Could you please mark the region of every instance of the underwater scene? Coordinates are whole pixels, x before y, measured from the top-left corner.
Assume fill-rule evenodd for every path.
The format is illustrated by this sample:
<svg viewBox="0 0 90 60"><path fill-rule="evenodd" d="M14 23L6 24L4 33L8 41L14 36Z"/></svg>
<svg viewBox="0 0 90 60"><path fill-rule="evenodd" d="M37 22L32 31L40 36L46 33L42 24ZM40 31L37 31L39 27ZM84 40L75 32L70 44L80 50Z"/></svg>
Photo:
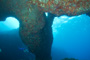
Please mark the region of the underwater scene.
<svg viewBox="0 0 90 60"><path fill-rule="evenodd" d="M88 15L84 14L81 15L74 16L70 16L72 17L65 15L63 15L58 17L54 17L54 20L52 25L53 41L51 50L51 54L52 60L90 60L90 17ZM19 34L19 29L20 25L18 20L16 18L12 17L7 17L5 21L0 21L0 60L35 60L35 55L33 53L29 52L28 48L22 41ZM48 17L48 13L46 13L47 18Z"/></svg>
<svg viewBox="0 0 90 60"><path fill-rule="evenodd" d="M90 0L0 0L0 60L90 60Z"/></svg>

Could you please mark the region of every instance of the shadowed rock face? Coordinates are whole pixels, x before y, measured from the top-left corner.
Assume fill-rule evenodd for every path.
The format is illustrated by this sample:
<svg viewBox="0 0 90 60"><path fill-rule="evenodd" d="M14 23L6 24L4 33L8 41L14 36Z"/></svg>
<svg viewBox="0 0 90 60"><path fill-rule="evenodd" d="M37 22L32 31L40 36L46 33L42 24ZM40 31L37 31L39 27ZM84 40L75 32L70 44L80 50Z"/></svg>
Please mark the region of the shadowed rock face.
<svg viewBox="0 0 90 60"><path fill-rule="evenodd" d="M28 48L30 52L34 53L36 56L36 60L51 60L51 48L53 40L52 30L51 26L54 18L55 17L54 14L57 15L59 15L66 14L70 16L72 15L76 15L84 13L87 13L87 15L90 10L90 0L62 0L64 1L60 0L0 0L0 20L4 20L5 18L9 16L13 16L17 18L20 22L20 26L19 31L21 38L24 44L27 45ZM44 12L49 12L49 16L47 17L46 17Z"/></svg>
<svg viewBox="0 0 90 60"><path fill-rule="evenodd" d="M89 15L87 16L90 16L90 12L89 12L85 14Z"/></svg>

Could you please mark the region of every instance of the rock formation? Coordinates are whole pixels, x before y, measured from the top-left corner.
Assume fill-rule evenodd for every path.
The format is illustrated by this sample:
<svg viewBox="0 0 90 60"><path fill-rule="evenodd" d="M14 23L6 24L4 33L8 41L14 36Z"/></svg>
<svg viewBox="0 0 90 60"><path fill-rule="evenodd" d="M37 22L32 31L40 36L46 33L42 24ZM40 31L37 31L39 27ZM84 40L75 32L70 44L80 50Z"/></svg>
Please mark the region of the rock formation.
<svg viewBox="0 0 90 60"><path fill-rule="evenodd" d="M5 18L11 16L16 17L19 21L20 22L20 26L19 30L21 38L24 44L28 47L29 51L36 55L36 60L52 60L51 57L51 48L53 40L52 29L51 25L52 25L53 20L56 14L56 16L59 16L65 14L69 16L76 15L77 15L90 12L90 0L0 0L0 20L5 20ZM49 16L47 17L45 16L45 12L49 12Z"/></svg>

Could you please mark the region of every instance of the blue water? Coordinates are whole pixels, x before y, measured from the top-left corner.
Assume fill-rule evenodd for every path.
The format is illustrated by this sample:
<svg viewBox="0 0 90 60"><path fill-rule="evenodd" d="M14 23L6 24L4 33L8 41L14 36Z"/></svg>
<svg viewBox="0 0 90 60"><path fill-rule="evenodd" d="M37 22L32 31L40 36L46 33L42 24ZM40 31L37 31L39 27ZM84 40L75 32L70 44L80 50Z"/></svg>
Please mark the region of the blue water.
<svg viewBox="0 0 90 60"><path fill-rule="evenodd" d="M90 60L90 17L84 14L82 15L70 17L66 16L65 15L60 17L56 17L53 23L53 27L52 25L53 29L53 33L54 39L52 49L52 56L53 60L60 60L66 58L75 58L81 60Z"/></svg>
<svg viewBox="0 0 90 60"><path fill-rule="evenodd" d="M90 60L89 56L90 58L90 17L85 14L82 15L69 17L65 15L59 17L55 17L52 27L53 29L53 36L54 38L52 48L52 54L51 52L52 58L54 60L60 60L66 58L75 58L81 60ZM30 60L34 59L34 55L30 53L29 53L27 48L22 42L19 35L18 29L19 27L18 28L19 24L18 23L13 23L14 25L12 25L8 22L8 25L3 23L4 22L0 22L0 60L15 60L19 59L19 60L21 59ZM17 24L16 25L15 27L15 24Z"/></svg>

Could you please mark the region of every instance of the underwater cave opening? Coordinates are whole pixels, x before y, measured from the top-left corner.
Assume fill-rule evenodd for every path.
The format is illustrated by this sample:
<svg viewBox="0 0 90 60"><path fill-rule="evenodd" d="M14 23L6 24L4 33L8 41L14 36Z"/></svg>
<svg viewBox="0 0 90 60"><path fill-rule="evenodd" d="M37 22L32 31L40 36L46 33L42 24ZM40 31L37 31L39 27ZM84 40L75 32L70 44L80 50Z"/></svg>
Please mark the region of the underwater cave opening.
<svg viewBox="0 0 90 60"><path fill-rule="evenodd" d="M84 14L76 16L74 16L70 17L66 15L63 15L59 17L55 17L53 23L52 27L53 33L53 38L54 38L52 46L52 51L51 56L52 54L52 60L60 60L66 58L73 58L81 60L90 60L90 47L89 49L90 45L90 17L88 15Z"/></svg>
<svg viewBox="0 0 90 60"><path fill-rule="evenodd" d="M0 21L0 32L4 32L9 31L16 29L20 28L19 27L19 21L14 17L7 17L5 21Z"/></svg>
<svg viewBox="0 0 90 60"><path fill-rule="evenodd" d="M83 15L69 17L69 16L64 15L59 17L55 17L53 23L52 27L54 40L53 39L52 51L51 56L52 54L52 60L60 60L66 58L73 58L81 60L90 60L90 47L89 49L90 45L90 17L85 14L81 14ZM20 28L19 27L19 22L16 18L10 17L9 17L5 20L7 21L1 21L0 24L0 32L10 31L11 30ZM45 14L48 16L48 13ZM20 42L19 46L21 44ZM18 40L19 42L19 39Z"/></svg>

